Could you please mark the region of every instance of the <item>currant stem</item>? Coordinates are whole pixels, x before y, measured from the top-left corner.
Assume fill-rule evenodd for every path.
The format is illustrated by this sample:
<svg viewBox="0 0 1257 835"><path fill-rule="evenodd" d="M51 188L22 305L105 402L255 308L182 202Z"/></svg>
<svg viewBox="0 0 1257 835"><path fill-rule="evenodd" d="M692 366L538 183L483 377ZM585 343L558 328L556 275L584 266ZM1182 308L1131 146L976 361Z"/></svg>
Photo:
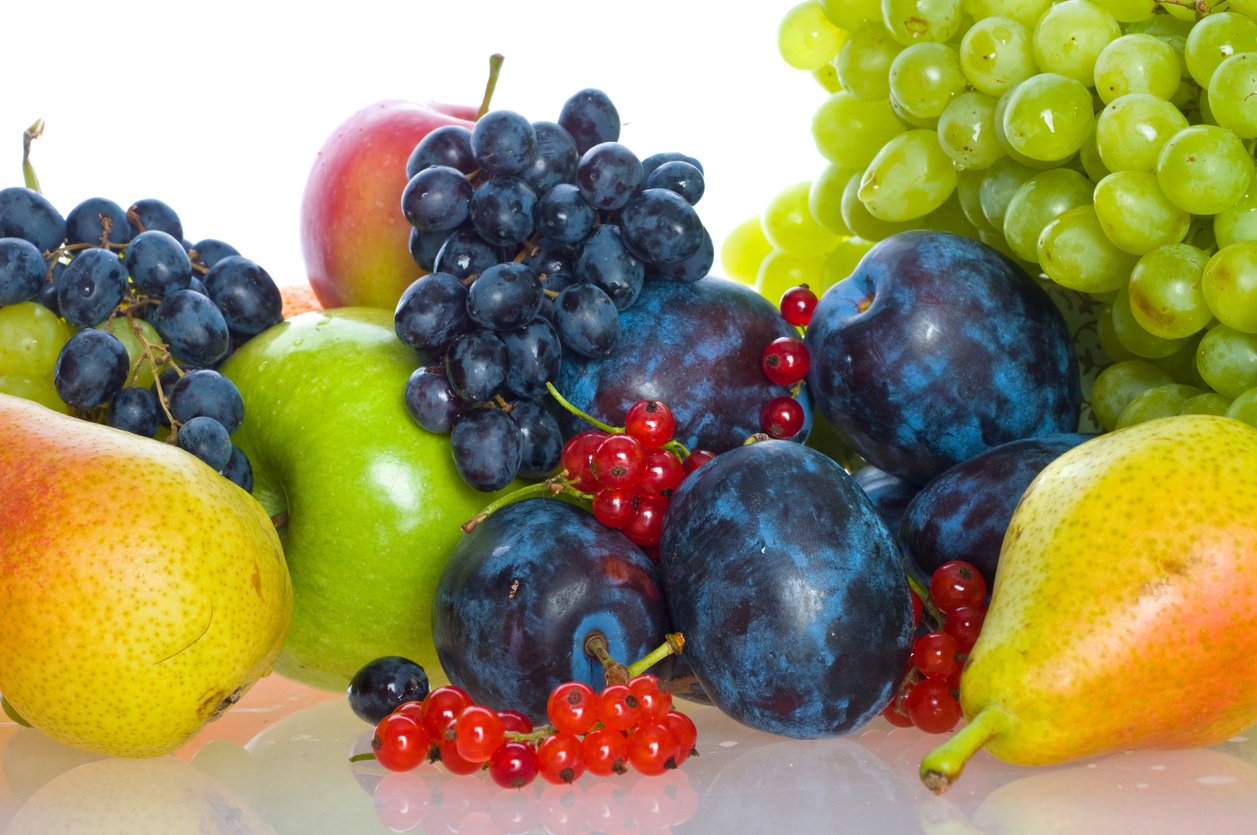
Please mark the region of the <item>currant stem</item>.
<svg viewBox="0 0 1257 835"><path fill-rule="evenodd" d="M586 502L592 502L592 494L581 492L572 486L565 470L552 478L519 488L493 501L460 527L464 533L470 533L482 522L495 512L505 506L530 497L555 497L564 493Z"/></svg>
<svg viewBox="0 0 1257 835"><path fill-rule="evenodd" d="M564 409L609 434L624 434L624 428L611 426L587 414L569 402L550 381L546 381L546 387L550 394Z"/></svg>
<svg viewBox="0 0 1257 835"><path fill-rule="evenodd" d="M680 655L683 651L685 644L685 639L682 633L666 633L664 643L650 653L628 667L630 678L641 674L658 662L671 655Z"/></svg>
<svg viewBox="0 0 1257 835"><path fill-rule="evenodd" d="M921 600L927 613L941 629L946 620L946 616L933 602L928 590L922 582L909 571L905 570L909 586Z"/></svg>
<svg viewBox="0 0 1257 835"><path fill-rule="evenodd" d="M1011 716L1002 708L995 705L988 705L981 709L969 723L961 728L945 742L932 750L922 758L919 769L919 776L925 786L935 794L942 794L952 786L959 777L966 763L985 743L1005 730L1011 722Z"/></svg>
<svg viewBox="0 0 1257 835"><path fill-rule="evenodd" d="M490 56L489 61L490 70L483 98L477 114L477 119L484 116L490 110L490 104L500 73L505 57L499 53L495 53Z"/></svg>
<svg viewBox="0 0 1257 835"><path fill-rule="evenodd" d="M30 157L32 141L42 135L45 125L44 121L41 117L23 132L23 159L22 157L24 180L26 187L38 193L42 193L40 185Z"/></svg>

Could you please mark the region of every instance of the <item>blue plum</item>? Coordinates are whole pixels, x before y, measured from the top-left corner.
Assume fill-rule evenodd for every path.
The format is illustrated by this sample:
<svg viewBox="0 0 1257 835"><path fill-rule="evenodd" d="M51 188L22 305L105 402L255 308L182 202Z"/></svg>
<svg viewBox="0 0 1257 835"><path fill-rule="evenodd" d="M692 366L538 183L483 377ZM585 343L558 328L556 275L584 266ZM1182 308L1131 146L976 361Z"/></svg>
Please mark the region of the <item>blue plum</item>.
<svg viewBox="0 0 1257 835"><path fill-rule="evenodd" d="M670 626L655 565L620 532L602 526L590 513L558 499L532 498L501 507L456 544L437 583L431 632L439 660L450 681L466 690L479 702L498 709L520 709L536 722L544 719L546 702L555 685L573 679L600 689L605 683L602 664L583 650L588 634L598 630L606 637L612 656L625 665L637 661L663 642Z"/></svg>
<svg viewBox="0 0 1257 835"><path fill-rule="evenodd" d="M793 334L774 305L748 287L725 279L709 276L693 283L647 280L635 304L620 313L621 332L614 349L606 357L588 358L568 353L561 364L557 387L572 404L601 420L619 426L628 408L641 399L656 399L667 403L676 417L675 437L691 449L704 448L718 453L736 446L760 430L760 408L774 397L788 393L788 388L772 384L762 373L760 359L764 348L774 339ZM588 428L583 421L565 413L562 418L566 437ZM805 385L801 398L810 411Z"/></svg>
<svg viewBox="0 0 1257 835"><path fill-rule="evenodd" d="M911 558L911 565L924 580L939 566L948 561L963 560L973 564L983 576L988 589L992 588L1004 536L1014 510L1026 488L1044 467L1060 455L1094 436L1081 433L1061 433L1009 441L953 466L922 487L905 510L900 522L899 536Z"/></svg>
<svg viewBox="0 0 1257 835"><path fill-rule="evenodd" d="M909 590L897 546L878 513L852 478L828 456L801 444L768 440L741 446L718 455L685 480L672 499L660 545L660 573L674 627L686 637L685 657L710 701L735 720L759 730L799 738L837 736L859 728L885 708L906 667L913 627Z"/></svg>
<svg viewBox="0 0 1257 835"><path fill-rule="evenodd" d="M872 248L849 277L831 287L820 299L805 338L812 358L808 380L817 410L832 422L869 464L920 486L949 467L1001 443L1037 435L1077 431L1081 405L1080 376L1075 349L1063 317L1042 288L1018 266L992 247L955 234L914 230L885 238Z"/></svg>

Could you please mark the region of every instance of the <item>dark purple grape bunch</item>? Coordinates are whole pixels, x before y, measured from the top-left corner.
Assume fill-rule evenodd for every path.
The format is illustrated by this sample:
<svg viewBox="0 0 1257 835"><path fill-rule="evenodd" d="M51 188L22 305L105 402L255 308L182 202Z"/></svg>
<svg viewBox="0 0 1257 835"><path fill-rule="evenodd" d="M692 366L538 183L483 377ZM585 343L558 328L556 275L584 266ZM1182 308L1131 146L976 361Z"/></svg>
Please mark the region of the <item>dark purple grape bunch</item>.
<svg viewBox="0 0 1257 835"><path fill-rule="evenodd" d="M181 219L169 205L157 199L140 199L125 210L113 200L97 197L84 200L64 216L41 193L25 187L0 188L0 307L32 300L52 310L76 330L58 354L52 382L59 397L79 416L152 438L165 426L169 439L245 489L253 489L249 460L230 439L243 419L243 401L234 384L215 369L240 344L282 320L282 297L269 273L228 244L214 238L192 243L185 239ZM143 370L152 371L153 384L140 385Z"/></svg>
<svg viewBox="0 0 1257 835"><path fill-rule="evenodd" d="M489 111L471 128L446 124L423 137L408 159L401 210L411 225L411 252L425 274L404 291L394 312L397 337L425 357L406 385L406 403L414 419L426 430L450 434L456 466L467 484L485 491L499 490L516 478L541 479L555 472L564 441L556 419L543 404L566 351L591 359L611 354L620 336L620 313L635 302L646 280L695 282L707 274L714 260L713 243L694 207L705 189L700 162L680 153L661 153L641 159L619 141L621 117L601 90L584 89L564 102L556 122L530 120L511 110Z"/></svg>

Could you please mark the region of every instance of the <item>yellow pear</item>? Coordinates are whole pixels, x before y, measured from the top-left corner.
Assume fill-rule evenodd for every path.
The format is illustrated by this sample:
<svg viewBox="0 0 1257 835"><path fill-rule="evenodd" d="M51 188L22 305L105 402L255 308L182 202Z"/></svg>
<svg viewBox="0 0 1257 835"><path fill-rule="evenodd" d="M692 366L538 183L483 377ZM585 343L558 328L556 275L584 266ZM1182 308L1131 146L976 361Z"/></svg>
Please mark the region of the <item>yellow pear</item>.
<svg viewBox="0 0 1257 835"><path fill-rule="evenodd" d="M25 400L0 393L0 636L0 693L25 720L54 739L84 749L116 756L151 756L173 751L229 706L274 664L292 613L292 589L279 540L269 517L253 497L194 457L176 447L61 414Z"/></svg>
<svg viewBox="0 0 1257 835"><path fill-rule="evenodd" d="M961 704L969 723L920 761L921 780L936 793L950 787L971 755L981 747L1008 763L1031 765L1060 763L1128 749L1197 747L1220 742L1257 721L1257 428L1223 416L1191 415L1154 420L1100 436L1063 454L1040 473L1017 505L1005 537L985 624L965 666L960 685Z"/></svg>

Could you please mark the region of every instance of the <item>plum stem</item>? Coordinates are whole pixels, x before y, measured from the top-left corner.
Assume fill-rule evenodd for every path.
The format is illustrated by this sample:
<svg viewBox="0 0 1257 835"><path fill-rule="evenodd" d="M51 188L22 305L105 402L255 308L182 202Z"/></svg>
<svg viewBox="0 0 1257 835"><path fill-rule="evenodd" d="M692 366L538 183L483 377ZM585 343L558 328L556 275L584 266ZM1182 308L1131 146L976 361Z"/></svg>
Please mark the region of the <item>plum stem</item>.
<svg viewBox="0 0 1257 835"><path fill-rule="evenodd" d="M477 115L477 120L485 115L489 110L492 97L494 93L504 59L503 54L495 53L489 57L489 73L483 97Z"/></svg>
<svg viewBox="0 0 1257 835"><path fill-rule="evenodd" d="M967 761L992 738L1006 731L1011 723L1011 715L998 705L989 704L980 710L974 718L946 741L926 754L920 762L919 775L923 784L934 794L941 794L948 790L959 777Z"/></svg>
<svg viewBox="0 0 1257 835"><path fill-rule="evenodd" d="M585 652L599 660L604 669L605 683L609 685L614 684L627 684L631 677L628 667L617 661L611 656L608 643L605 634L598 630L593 630L585 637L584 646Z"/></svg>
<svg viewBox="0 0 1257 835"><path fill-rule="evenodd" d="M22 161L25 187L42 194L40 185L33 165L30 159L31 145L35 139L42 135L45 125L44 120L39 118L23 132L23 154Z"/></svg>

